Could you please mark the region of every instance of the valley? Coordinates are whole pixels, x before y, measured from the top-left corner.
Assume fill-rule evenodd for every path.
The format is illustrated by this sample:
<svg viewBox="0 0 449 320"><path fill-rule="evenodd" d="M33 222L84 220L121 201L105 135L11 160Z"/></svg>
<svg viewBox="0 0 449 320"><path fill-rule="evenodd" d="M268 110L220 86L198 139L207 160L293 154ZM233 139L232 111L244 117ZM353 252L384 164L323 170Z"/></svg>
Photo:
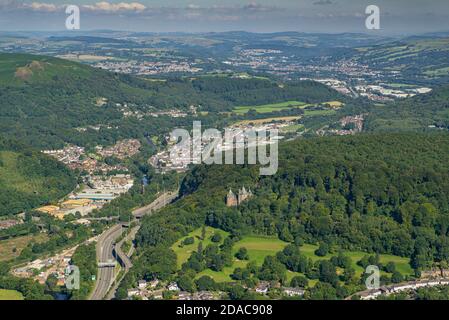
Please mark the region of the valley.
<svg viewBox="0 0 449 320"><path fill-rule="evenodd" d="M308 300L347 299L364 292L367 266L378 265L382 287L432 280L432 272L446 272L448 260L448 154L449 104L447 34L406 37L380 37L353 34L313 35L298 33L249 34L244 32L185 34L162 34L97 31L88 35L53 36L49 33L0 36L0 298L36 300L61 298L75 300L112 298L117 300L302 299ZM192 155L176 145L169 135L175 129L184 129L191 134L193 121L200 121L203 129L236 130L232 138L240 139L247 130L279 130L279 169L273 176L259 176L260 165L192 164ZM67 288L67 266L82 265L81 290ZM148 214L148 208L159 202L161 196L179 189L179 196ZM244 190L252 190L243 200L228 201L228 190ZM127 265L119 267L112 255L117 250L131 254ZM120 230L136 230L128 240ZM222 144L219 151L234 150L234 146ZM208 142L200 140L202 152ZM111 263L110 269L101 269L103 264ZM176 150L177 162L169 157Z"/></svg>

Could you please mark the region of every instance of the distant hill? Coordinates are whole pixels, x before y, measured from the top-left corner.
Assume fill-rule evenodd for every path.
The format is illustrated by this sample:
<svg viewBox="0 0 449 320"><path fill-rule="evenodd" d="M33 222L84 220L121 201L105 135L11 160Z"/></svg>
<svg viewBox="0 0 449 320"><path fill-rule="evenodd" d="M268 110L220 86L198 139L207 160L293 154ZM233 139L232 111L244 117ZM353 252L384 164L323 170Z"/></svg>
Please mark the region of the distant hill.
<svg viewBox="0 0 449 320"><path fill-rule="evenodd" d="M3 140L0 140L0 215L13 214L32 209L41 205L57 200L65 195L75 188L76 180L73 174L62 164L51 158L36 151L31 150L18 144Z"/></svg>
<svg viewBox="0 0 449 320"><path fill-rule="evenodd" d="M438 83L447 83L449 79L449 36L440 35L440 37L430 36L416 36L396 41L364 47L358 49L359 53L355 55L358 60L375 68L399 72L398 77L403 79L419 81L432 81Z"/></svg>
<svg viewBox="0 0 449 320"><path fill-rule="evenodd" d="M67 41L74 42L74 41L78 42L97 43L111 43L118 44L116 43L125 44L132 43L131 41L118 39L102 37L92 36L77 36L73 37L67 36L53 36L48 38L49 41Z"/></svg>
<svg viewBox="0 0 449 320"><path fill-rule="evenodd" d="M307 102L321 102L341 99L341 95L323 85L311 82L300 82L280 85L274 81L256 78L246 79L236 79L227 77L188 78L154 81L137 77L109 72L73 62L55 58L22 54L0 54L0 133L5 137L14 138L38 148L60 148L64 143L69 142L92 147L99 144L111 144L120 139L131 137L135 138L163 133L175 124L180 125L181 119L145 117L140 119L124 115L123 105L127 105L127 111L146 113L150 110L177 109L188 110L191 105L201 106L201 111L219 112L232 110L234 106L281 102L289 100L295 100ZM99 125L110 129L91 129L90 127ZM79 132L82 127L85 131Z"/></svg>
<svg viewBox="0 0 449 320"><path fill-rule="evenodd" d="M364 128L369 131L418 131L443 129L447 131L449 128L449 86L441 86L430 93L416 96L408 99L402 100L383 106L375 106L371 107L367 121Z"/></svg>
<svg viewBox="0 0 449 320"><path fill-rule="evenodd" d="M11 135L21 141L25 141L36 147L47 145L61 145L64 141L69 132L65 131L76 127L108 122L113 119L118 119L122 116L112 104L101 107L96 106L96 102L100 98L108 97L108 101L123 101L138 102L143 101L150 96L151 92L127 84L114 74L72 62L54 58L19 54L0 54L0 132L7 136Z"/></svg>

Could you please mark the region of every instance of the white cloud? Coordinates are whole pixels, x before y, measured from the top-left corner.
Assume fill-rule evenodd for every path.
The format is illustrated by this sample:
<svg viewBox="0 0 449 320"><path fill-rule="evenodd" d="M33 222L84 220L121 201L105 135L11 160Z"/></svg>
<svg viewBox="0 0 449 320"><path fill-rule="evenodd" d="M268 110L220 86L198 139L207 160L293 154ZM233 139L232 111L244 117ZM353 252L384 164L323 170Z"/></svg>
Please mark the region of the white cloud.
<svg viewBox="0 0 449 320"><path fill-rule="evenodd" d="M62 9L64 5L58 5L56 4L39 2L25 3L15 0L0 0L0 7L2 11L10 11L21 10L39 12L48 13L55 12Z"/></svg>
<svg viewBox="0 0 449 320"><path fill-rule="evenodd" d="M53 12L57 11L62 8L61 7L54 4L44 3L34 2L30 4L24 4L23 6L34 11L45 12Z"/></svg>
<svg viewBox="0 0 449 320"><path fill-rule="evenodd" d="M201 7L199 5L193 4L188 4L187 7L187 9L200 9Z"/></svg>
<svg viewBox="0 0 449 320"><path fill-rule="evenodd" d="M251 11L270 11L275 9L275 7L271 6L266 6L259 4L256 2L251 2L248 4L243 6L243 9Z"/></svg>
<svg viewBox="0 0 449 320"><path fill-rule="evenodd" d="M131 11L136 12L140 12L146 10L146 6L140 3L136 2L127 3L125 2L115 3L111 3L104 1L97 3L93 5L85 5L81 7L83 8L92 11L106 12L110 12L114 13L119 12L129 12Z"/></svg>

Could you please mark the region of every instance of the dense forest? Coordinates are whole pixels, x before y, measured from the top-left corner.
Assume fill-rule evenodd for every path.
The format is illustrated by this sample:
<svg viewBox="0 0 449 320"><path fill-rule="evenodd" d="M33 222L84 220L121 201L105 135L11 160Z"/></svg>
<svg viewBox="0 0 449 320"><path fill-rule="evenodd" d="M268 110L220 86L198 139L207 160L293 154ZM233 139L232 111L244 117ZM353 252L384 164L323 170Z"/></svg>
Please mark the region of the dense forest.
<svg viewBox="0 0 449 320"><path fill-rule="evenodd" d="M0 215L4 215L13 214L32 209L60 198L64 196L76 187L76 180L73 173L67 168L56 160L24 146L18 143L0 139Z"/></svg>
<svg viewBox="0 0 449 320"><path fill-rule="evenodd" d="M288 242L324 243L346 249L377 253L388 253L411 258L411 265L418 272L431 266L433 262L449 262L449 202L447 196L449 192L448 176L449 172L449 136L445 134L380 134L300 140L289 142L282 145L280 151L280 168L276 175L269 177L259 177L257 167L239 166L198 166L184 180L181 188L184 198L153 216L146 218L136 238L138 247L143 248L170 245L183 235L205 224L225 230L236 236L248 234L275 235ZM236 189L242 186L251 187L256 197L238 207L225 207L225 196L230 187Z"/></svg>
<svg viewBox="0 0 449 320"><path fill-rule="evenodd" d="M218 290L227 292L231 299L251 299L256 297L244 287L252 288L260 281L273 281L294 287L306 287L309 281L318 280L317 284L308 288L305 294L306 299L341 299L363 288L364 277L355 276L355 272L345 251L363 251L367 254L356 264L364 268L371 264L377 265L390 276L381 276L382 284L401 282L408 277L397 270L394 263L382 264L379 260L379 254L391 254L408 258L416 276L437 263L444 267L449 263L449 203L448 164L449 136L445 134L385 133L353 136L304 139L283 143L280 147L280 166L276 176L260 177L257 166L196 166L184 179L181 186L182 199L156 214L145 218L136 237L137 253L133 268L123 281L118 292L118 298L126 298L126 289L134 286L138 279L175 280L183 290L192 292L196 290ZM195 275L207 268L216 272L232 265L232 248L237 241L248 235L274 236L290 244L275 255L265 257L262 265L258 266L251 262L244 268L236 268L231 276L239 285L215 282L211 277ZM170 247L180 238L206 225L231 233L221 244L199 245L179 271L176 265L176 255ZM229 188L236 190L242 186L252 189L255 196L237 207L225 207L225 198ZM333 255L331 259L312 261L302 254L302 247L305 243L319 245L316 256L325 256L331 251ZM239 260L246 259L246 249L241 247L236 255ZM287 281L287 271L300 272L301 276L296 276ZM186 238L183 242L187 245L194 238Z"/></svg>

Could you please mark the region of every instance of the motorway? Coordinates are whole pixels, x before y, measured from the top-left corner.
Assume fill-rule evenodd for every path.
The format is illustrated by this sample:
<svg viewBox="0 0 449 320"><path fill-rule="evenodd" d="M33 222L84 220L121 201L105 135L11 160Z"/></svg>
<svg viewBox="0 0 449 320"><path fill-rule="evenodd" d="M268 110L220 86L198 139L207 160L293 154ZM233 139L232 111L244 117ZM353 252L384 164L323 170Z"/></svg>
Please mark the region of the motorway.
<svg viewBox="0 0 449 320"><path fill-rule="evenodd" d="M123 273L120 279L116 279L112 287L107 294L104 300L110 300L114 298L117 289L120 283L128 272L133 266L132 262L130 258L135 248L132 245L129 252L122 252L122 246L124 242L134 239L137 233L140 228L140 225L135 227L129 232L127 236L122 239L115 247L116 257L122 267L124 268Z"/></svg>
<svg viewBox="0 0 449 320"><path fill-rule="evenodd" d="M111 261L115 261L113 254L115 240L120 236L122 232L122 228L121 224L118 224L105 231L99 238L96 246L97 258L97 263L102 263ZM98 270L97 277L94 289L92 294L89 300L101 300L107 293L113 281L115 272L115 267L99 267Z"/></svg>
<svg viewBox="0 0 449 320"><path fill-rule="evenodd" d="M100 263L114 262L118 260L120 264L124 267L124 274L126 274L132 266L131 261L127 255L121 251L120 247L123 242L123 240L116 246L114 246L116 239L120 237L123 231L122 224L117 224L107 230L99 237L96 248L97 254L97 262ZM103 267L98 267L98 277L93 291L90 297L90 300L101 300L105 298L110 299L112 298L121 279L115 283L114 287L110 290L114 282L116 276L114 267ZM168 192L161 195L149 205L135 210L132 213L135 219L139 219L146 215L150 214L162 208L170 203L178 197L178 192ZM127 238L133 240L139 228L136 228L132 230ZM115 251L118 258L117 260L114 255Z"/></svg>
<svg viewBox="0 0 449 320"><path fill-rule="evenodd" d="M143 217L145 215L149 214L153 211L159 210L160 209L166 205L170 203L178 197L178 192L166 192L159 197L149 205L140 208L133 211L133 213L134 217L139 218Z"/></svg>

